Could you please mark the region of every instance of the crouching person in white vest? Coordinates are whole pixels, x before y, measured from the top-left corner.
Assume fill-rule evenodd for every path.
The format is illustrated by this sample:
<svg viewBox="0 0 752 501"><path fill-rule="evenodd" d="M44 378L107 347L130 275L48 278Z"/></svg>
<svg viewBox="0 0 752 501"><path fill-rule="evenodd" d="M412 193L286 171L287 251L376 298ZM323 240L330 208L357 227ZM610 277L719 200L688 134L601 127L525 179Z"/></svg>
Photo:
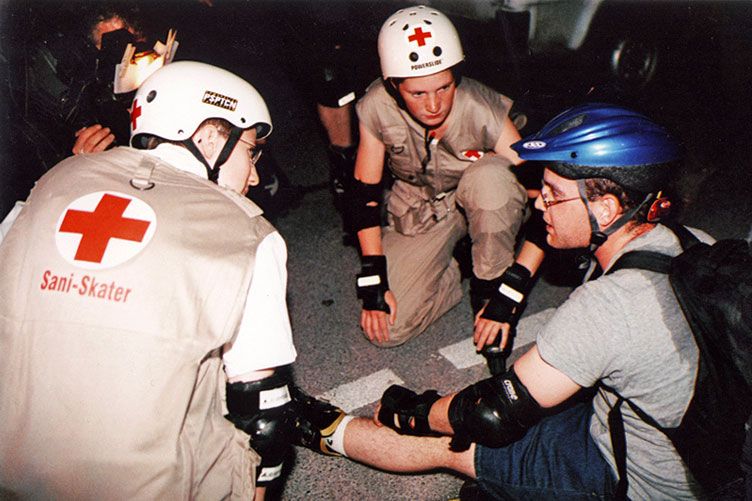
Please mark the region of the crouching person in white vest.
<svg viewBox="0 0 752 501"><path fill-rule="evenodd" d="M292 427L289 366L296 358L286 304L286 245L277 231L261 216L261 210L242 195L259 179L254 165L260 153L258 143L272 131L270 116L263 99L251 85L225 70L197 62L176 62L157 71L139 88L131 108L131 146L67 158L41 178L26 203L3 227L10 227L0 246L0 476L0 492L21 497L71 499L238 499L263 498L266 488L279 481Z"/></svg>

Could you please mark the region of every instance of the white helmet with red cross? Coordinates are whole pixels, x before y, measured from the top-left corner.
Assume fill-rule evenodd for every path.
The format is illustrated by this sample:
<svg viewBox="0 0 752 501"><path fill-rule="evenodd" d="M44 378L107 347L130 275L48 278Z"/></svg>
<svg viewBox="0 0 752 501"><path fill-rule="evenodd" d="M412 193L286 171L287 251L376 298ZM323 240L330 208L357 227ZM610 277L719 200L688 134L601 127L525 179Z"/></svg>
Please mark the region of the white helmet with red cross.
<svg viewBox="0 0 752 501"><path fill-rule="evenodd" d="M454 26L447 16L432 8L425 6L415 6L400 10L388 18L381 28L378 38L378 49L383 78L404 78L431 75L450 68L464 60L464 55L458 34Z"/></svg>
<svg viewBox="0 0 752 501"><path fill-rule="evenodd" d="M131 110L131 145L137 148L145 148L149 137L153 136L172 141L183 141L191 137L203 121L210 118L220 118L226 120L239 129L256 128L259 140L269 135L272 127L269 111L263 99L253 86L229 71L204 63L189 61L178 61L162 67L141 84L134 98Z"/></svg>

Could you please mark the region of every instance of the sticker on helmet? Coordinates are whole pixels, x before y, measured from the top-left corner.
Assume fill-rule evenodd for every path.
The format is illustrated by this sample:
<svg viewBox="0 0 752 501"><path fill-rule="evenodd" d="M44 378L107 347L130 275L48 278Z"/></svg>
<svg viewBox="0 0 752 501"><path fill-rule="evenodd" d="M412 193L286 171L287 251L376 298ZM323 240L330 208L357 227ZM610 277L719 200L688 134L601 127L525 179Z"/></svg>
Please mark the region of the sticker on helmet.
<svg viewBox="0 0 752 501"><path fill-rule="evenodd" d="M432 36L431 31L424 32L420 26L415 28L414 33L408 36L408 42L416 42L419 47L426 46L426 39L431 38Z"/></svg>
<svg viewBox="0 0 752 501"><path fill-rule="evenodd" d="M219 107L230 111L234 111L236 109L238 100L212 91L206 90L201 102Z"/></svg>
<svg viewBox="0 0 752 501"><path fill-rule="evenodd" d="M83 196L70 203L59 216L55 237L56 245L59 253L66 261L78 267L96 270L110 268L125 262L138 254L147 246L154 234L156 227L156 214L148 204L137 198L118 192L95 192Z"/></svg>
<svg viewBox="0 0 752 501"><path fill-rule="evenodd" d="M547 146L546 142L533 140L534 141L528 141L522 144L523 148L528 149L541 149L546 147Z"/></svg>
<svg viewBox="0 0 752 501"><path fill-rule="evenodd" d="M137 119L141 116L142 112L142 108L138 103L138 99L134 99L131 110L130 115L131 127L132 131L137 129Z"/></svg>

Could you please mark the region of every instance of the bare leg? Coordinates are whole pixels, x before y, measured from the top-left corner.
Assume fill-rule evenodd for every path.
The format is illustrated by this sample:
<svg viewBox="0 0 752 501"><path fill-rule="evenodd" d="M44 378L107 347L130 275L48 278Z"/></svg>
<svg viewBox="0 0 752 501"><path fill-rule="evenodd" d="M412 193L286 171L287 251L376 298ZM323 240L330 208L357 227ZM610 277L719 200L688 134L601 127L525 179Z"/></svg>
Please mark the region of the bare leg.
<svg viewBox="0 0 752 501"><path fill-rule="evenodd" d="M448 468L471 478L475 478L474 458L475 444L471 445L470 449L461 453L453 452L449 449L450 437L417 437L398 434L390 428L378 426L369 418L356 418L349 422L345 431L344 449L349 458L379 469L394 472L422 472L440 468Z"/></svg>
<svg viewBox="0 0 752 501"><path fill-rule="evenodd" d="M321 122L326 131L330 144L335 146L344 147L353 145L352 119L351 115L352 111L352 104L349 103L341 107L333 108L317 104L318 115Z"/></svg>

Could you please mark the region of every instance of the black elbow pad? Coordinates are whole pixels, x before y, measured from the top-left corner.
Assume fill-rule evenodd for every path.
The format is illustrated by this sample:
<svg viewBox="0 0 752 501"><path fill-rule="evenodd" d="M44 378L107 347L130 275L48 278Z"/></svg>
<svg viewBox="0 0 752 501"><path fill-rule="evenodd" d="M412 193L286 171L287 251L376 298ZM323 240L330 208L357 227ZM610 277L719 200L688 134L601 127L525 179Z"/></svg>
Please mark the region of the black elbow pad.
<svg viewBox="0 0 752 501"><path fill-rule="evenodd" d="M294 411L289 388L290 383L280 371L269 377L257 381L233 383L226 386L228 414L226 417L238 428L250 435L250 445L261 457L261 463L257 469L257 485L268 486L279 482L284 462L290 450L293 437Z"/></svg>
<svg viewBox="0 0 752 501"><path fill-rule="evenodd" d="M530 427L539 421L543 414L543 410L519 380L512 367L505 373L483 380L468 387L458 393L449 404L449 419L455 434L451 449L458 451L466 450L472 441L489 447L501 447L520 439Z"/></svg>
<svg viewBox="0 0 752 501"><path fill-rule="evenodd" d="M373 184L366 184L359 180L355 179L352 184L352 188L350 196L351 212L349 217L350 221L350 229L355 233L366 228L381 226L381 207L383 196L381 183Z"/></svg>

